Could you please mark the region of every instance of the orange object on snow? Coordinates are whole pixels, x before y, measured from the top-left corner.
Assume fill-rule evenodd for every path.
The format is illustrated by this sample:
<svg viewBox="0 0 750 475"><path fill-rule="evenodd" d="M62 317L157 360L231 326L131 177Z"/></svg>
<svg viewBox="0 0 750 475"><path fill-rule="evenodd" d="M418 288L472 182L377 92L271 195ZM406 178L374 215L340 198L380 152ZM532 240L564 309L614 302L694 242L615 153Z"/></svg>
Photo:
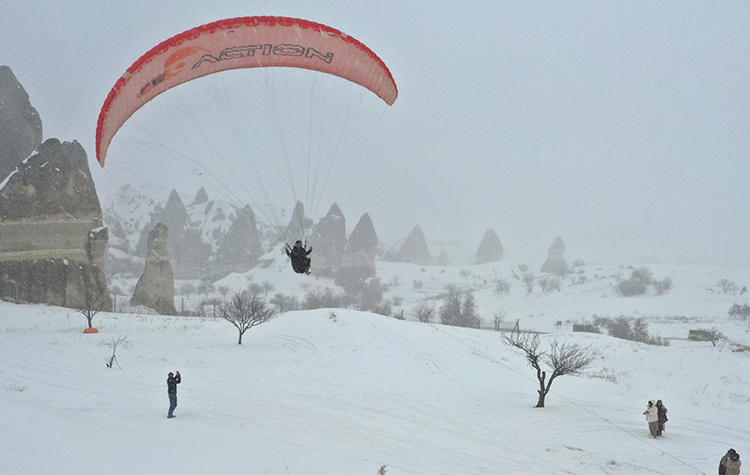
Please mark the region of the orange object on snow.
<svg viewBox="0 0 750 475"><path fill-rule="evenodd" d="M97 333L99 332L97 328L87 328L82 332L85 333Z"/></svg>

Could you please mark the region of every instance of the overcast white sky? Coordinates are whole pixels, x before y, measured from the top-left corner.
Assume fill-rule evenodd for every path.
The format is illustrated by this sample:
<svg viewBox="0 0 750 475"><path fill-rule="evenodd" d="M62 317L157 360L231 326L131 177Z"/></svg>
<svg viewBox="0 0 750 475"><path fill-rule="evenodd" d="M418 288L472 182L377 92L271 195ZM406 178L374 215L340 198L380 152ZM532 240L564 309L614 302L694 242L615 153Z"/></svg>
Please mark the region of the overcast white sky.
<svg viewBox="0 0 750 475"><path fill-rule="evenodd" d="M350 230L363 211L369 211L382 238L404 237L414 224L420 224L429 239L459 239L474 247L487 227L495 228L510 255L542 258L556 234L566 241L569 257L590 261L748 264L750 260L750 192L750 2L666 2L535 2L269 1L32 1L6 3L0 16L0 63L11 67L42 117L45 138L81 141L95 169L94 136L98 113L111 86L132 62L163 39L200 24L233 16L272 15L300 17L336 27L367 44L389 65L401 92L394 106L379 111L374 136L365 140L366 150L335 197L347 216ZM101 195L118 183L108 166L94 172ZM289 186L285 177L277 184L267 176L267 187Z"/></svg>

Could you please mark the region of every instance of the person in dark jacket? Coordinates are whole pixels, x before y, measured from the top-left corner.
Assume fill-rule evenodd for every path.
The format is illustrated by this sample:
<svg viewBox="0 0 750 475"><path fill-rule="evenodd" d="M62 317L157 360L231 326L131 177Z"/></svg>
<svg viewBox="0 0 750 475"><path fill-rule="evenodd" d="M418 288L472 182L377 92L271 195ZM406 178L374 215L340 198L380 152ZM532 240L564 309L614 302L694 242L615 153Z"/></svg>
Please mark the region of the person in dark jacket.
<svg viewBox="0 0 750 475"><path fill-rule="evenodd" d="M168 393L170 404L168 415L167 417L171 418L175 417L173 413L177 405L177 384L181 383L181 376L179 371L176 371L176 377L174 373L169 372L167 380Z"/></svg>
<svg viewBox="0 0 750 475"><path fill-rule="evenodd" d="M290 247L287 243L286 248L286 254L291 260L292 267L296 273L301 273L310 274L310 270L311 259L307 256L313 251L311 246L308 250L305 245L304 247L301 240L296 240L294 247Z"/></svg>
<svg viewBox="0 0 750 475"><path fill-rule="evenodd" d="M664 430L665 430L664 425L668 421L667 414L667 408L663 404L661 400L657 400L656 404L657 410L658 420L658 424L657 435L661 436Z"/></svg>
<svg viewBox="0 0 750 475"><path fill-rule="evenodd" d="M730 448L726 454L722 458L718 470L719 475L738 475L740 469L741 463L739 459L739 455L734 449Z"/></svg>

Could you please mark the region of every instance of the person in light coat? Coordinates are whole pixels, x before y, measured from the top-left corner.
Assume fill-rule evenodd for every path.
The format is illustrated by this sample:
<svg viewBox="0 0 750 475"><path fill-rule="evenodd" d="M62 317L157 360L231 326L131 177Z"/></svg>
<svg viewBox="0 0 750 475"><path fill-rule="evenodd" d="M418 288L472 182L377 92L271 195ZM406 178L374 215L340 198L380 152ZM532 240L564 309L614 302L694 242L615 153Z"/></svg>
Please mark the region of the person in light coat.
<svg viewBox="0 0 750 475"><path fill-rule="evenodd" d="M645 411L643 413L646 417L648 424L650 433L652 437L656 438L658 435L658 409L655 404L655 400L650 400Z"/></svg>
<svg viewBox="0 0 750 475"><path fill-rule="evenodd" d="M741 466L740 457L739 453L735 452L736 453L731 454L726 461L725 466L725 475L739 475Z"/></svg>

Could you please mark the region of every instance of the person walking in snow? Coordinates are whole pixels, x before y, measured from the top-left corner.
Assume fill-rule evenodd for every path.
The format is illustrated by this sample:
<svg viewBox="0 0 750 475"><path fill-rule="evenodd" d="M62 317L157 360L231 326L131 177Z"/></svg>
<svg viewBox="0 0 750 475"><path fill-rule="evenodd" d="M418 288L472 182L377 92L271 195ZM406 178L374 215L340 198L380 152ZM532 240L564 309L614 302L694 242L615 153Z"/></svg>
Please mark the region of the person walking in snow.
<svg viewBox="0 0 750 475"><path fill-rule="evenodd" d="M653 400L650 400L645 411L643 413L646 417L648 424L650 433L652 437L656 438L658 435L658 410Z"/></svg>
<svg viewBox="0 0 750 475"><path fill-rule="evenodd" d="M668 420L667 415L667 408L663 405L662 400L657 400L656 404L658 417L658 426L657 435L661 436L664 430L665 430L664 425Z"/></svg>
<svg viewBox="0 0 750 475"><path fill-rule="evenodd" d="M726 475L726 464L730 457L732 455L735 453L735 449L731 448L730 448L725 455L721 458L718 470L718 474L721 475Z"/></svg>
<svg viewBox="0 0 750 475"><path fill-rule="evenodd" d="M173 413L177 405L177 384L181 383L181 376L179 371L176 371L176 375L170 371L167 379L168 393L170 404L167 418L171 418L175 417Z"/></svg>
<svg viewBox="0 0 750 475"><path fill-rule="evenodd" d="M734 449L730 449L727 453L721 460L719 467L719 475L739 475L740 473L741 462L740 461L740 456Z"/></svg>

